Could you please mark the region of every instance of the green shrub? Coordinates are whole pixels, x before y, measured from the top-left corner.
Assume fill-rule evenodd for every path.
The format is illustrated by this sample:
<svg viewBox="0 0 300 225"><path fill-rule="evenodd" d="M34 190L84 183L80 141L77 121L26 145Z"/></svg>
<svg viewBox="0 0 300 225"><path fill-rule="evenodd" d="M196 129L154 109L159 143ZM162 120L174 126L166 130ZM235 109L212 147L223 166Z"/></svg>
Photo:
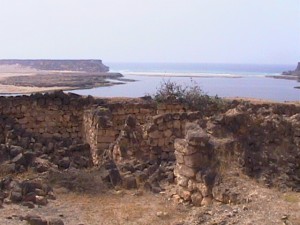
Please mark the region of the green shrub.
<svg viewBox="0 0 300 225"><path fill-rule="evenodd" d="M203 110L221 110L226 108L226 103L223 99L216 96L212 97L203 92L203 91L192 79L190 85L185 85L179 84L173 81L168 80L166 81L164 80L158 88L156 92L153 97L156 102L163 103L182 103L188 105L189 109L202 111Z"/></svg>

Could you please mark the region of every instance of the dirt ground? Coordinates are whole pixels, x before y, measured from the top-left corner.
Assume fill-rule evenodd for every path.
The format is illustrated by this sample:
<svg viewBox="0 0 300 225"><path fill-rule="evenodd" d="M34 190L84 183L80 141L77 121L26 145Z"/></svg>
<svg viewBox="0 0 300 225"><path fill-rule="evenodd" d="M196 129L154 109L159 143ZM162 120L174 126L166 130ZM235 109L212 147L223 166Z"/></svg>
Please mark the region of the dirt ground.
<svg viewBox="0 0 300 225"><path fill-rule="evenodd" d="M50 218L61 218L65 224L76 225L82 224L89 225L109 225L130 224L134 225L149 224L174 224L187 216L185 210L180 209L181 207L159 195L155 195L147 192L127 191L109 191L108 193L102 194L92 195L68 193L62 193L57 195L57 200L50 201L48 205L31 209L17 205L7 205L2 209L0 209L0 224L27 224L27 221L19 221L19 216L25 216L28 214L35 214L47 219Z"/></svg>
<svg viewBox="0 0 300 225"><path fill-rule="evenodd" d="M54 190L56 200L50 200L46 206L36 206L32 209L16 204L4 204L0 211L0 224L15 225L26 225L27 221L21 221L20 217L30 214L39 216L45 219L58 218L62 219L65 225L150 225L154 224L165 225L229 225L233 224L252 225L300 225L300 193L292 192L288 192L284 193L277 190L268 188L245 176L232 177L227 180L230 189L239 193L241 202L237 204L223 204L216 202L209 206L196 207L180 201L176 198L174 198L175 188L174 184L166 186L166 191L156 194L141 189L135 190L112 189L102 185L97 177L90 181L91 176L88 175L88 179L79 178L73 186L87 187L85 191L77 192L58 185Z"/></svg>

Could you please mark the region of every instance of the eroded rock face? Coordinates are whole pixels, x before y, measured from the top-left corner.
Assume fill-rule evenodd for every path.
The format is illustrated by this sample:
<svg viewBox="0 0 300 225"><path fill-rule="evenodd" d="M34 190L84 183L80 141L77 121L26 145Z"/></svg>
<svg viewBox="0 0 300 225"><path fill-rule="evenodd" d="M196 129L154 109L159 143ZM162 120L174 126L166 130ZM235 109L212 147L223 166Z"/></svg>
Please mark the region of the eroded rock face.
<svg viewBox="0 0 300 225"><path fill-rule="evenodd" d="M284 75L288 75L299 76L300 78L300 62L298 62L298 64L295 70L293 71L285 71L281 74Z"/></svg>

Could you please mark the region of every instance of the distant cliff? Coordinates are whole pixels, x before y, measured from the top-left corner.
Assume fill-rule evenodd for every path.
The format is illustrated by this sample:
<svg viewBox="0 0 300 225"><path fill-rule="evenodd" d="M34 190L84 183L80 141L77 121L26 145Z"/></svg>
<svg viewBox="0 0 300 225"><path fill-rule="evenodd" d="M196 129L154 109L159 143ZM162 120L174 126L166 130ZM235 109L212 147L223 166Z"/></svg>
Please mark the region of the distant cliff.
<svg viewBox="0 0 300 225"><path fill-rule="evenodd" d="M103 64L101 60L0 60L0 65L19 65L36 69L41 70L58 70L71 71L92 72L107 72L109 71L109 67Z"/></svg>
<svg viewBox="0 0 300 225"><path fill-rule="evenodd" d="M300 62L298 62L298 64L295 70L293 71L285 71L281 74L283 75L287 75L298 76L300 77Z"/></svg>

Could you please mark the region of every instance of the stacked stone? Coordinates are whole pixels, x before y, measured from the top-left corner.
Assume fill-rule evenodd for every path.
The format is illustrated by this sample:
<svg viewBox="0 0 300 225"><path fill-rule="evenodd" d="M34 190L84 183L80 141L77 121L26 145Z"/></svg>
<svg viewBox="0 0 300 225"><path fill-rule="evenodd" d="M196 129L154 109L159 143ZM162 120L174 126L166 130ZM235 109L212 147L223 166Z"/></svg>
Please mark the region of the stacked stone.
<svg viewBox="0 0 300 225"><path fill-rule="evenodd" d="M187 106L183 104L169 103L170 104L165 103L161 103L157 105L157 114L172 113L179 113L186 112L188 108Z"/></svg>
<svg viewBox="0 0 300 225"><path fill-rule="evenodd" d="M83 117L83 131L84 136L83 137L85 141L85 142L89 143L91 149L91 153L92 159L94 165L98 165L99 161L99 159L97 151L97 141L98 129L98 125L95 121L95 117L94 119L93 114L94 109L88 109L90 110L85 110Z"/></svg>
<svg viewBox="0 0 300 225"><path fill-rule="evenodd" d="M215 161L212 147L209 141L209 136L197 125L193 123L193 127L187 128L185 139L175 139L175 148L176 164L174 172L178 186L177 189L177 194L185 201L192 202L195 206L199 206L209 204L212 200L212 188L214 181L215 176L213 166L215 165ZM191 126L188 123L187 126Z"/></svg>
<svg viewBox="0 0 300 225"><path fill-rule="evenodd" d="M157 106L152 102L148 103L129 103L125 105L118 103L112 103L105 106L97 106L93 110L88 109L85 111L84 118L84 126L85 140L90 144L95 165L99 163L99 157L119 136L122 132L128 116L132 116L135 118L136 122L147 127L153 127L146 131L146 137L147 142L144 140L139 140L140 152L149 152L149 142L151 147L151 153L149 157L153 159L161 158L167 160L174 160L174 141L176 137L182 136L182 125L188 116L186 113L172 113L155 116L157 112ZM174 112L183 111L183 106L176 104L171 104L167 105L163 104L165 108L164 111L170 111ZM154 126L148 124L152 119L156 125ZM157 138L157 130L162 133ZM152 133L147 137L148 132ZM154 115L154 121L152 118Z"/></svg>
<svg viewBox="0 0 300 225"><path fill-rule="evenodd" d="M134 116L129 115L126 120L123 128L115 142L110 146L111 155L113 159L117 162L126 159L144 159L149 158L146 156L147 152L145 150L145 143L143 137L143 132L142 128Z"/></svg>
<svg viewBox="0 0 300 225"><path fill-rule="evenodd" d="M187 117L185 113L176 113L172 114L167 112L166 114L158 115L153 117L153 122L148 124L146 129L147 141L150 148L150 156L153 160L159 158L163 160L175 160L174 151L174 140L182 135L183 128Z"/></svg>
<svg viewBox="0 0 300 225"><path fill-rule="evenodd" d="M38 94L30 96L10 97L6 98L2 97L0 99L0 114L7 119L11 118L23 129L30 133L49 138L54 136L58 138L82 138L82 129L83 106L88 104L87 100L78 96L73 96L65 94L62 92L54 92L56 93L41 95L43 94Z"/></svg>
<svg viewBox="0 0 300 225"><path fill-rule="evenodd" d="M300 113L296 114L290 118L290 122L294 125L293 127L294 129L294 133L293 131L294 135L293 134L294 138L294 142L296 146L300 148Z"/></svg>
<svg viewBox="0 0 300 225"><path fill-rule="evenodd" d="M135 117L140 124L143 124L147 122L149 118L150 117L154 116L156 113L156 108L155 104L151 103L146 103L148 104L142 103L128 103L124 104L116 103L108 106L112 114L112 119L113 125L117 130L121 130L123 127L128 116L131 115Z"/></svg>
<svg viewBox="0 0 300 225"><path fill-rule="evenodd" d="M194 121L200 118L201 114L197 112L192 112L188 113L182 112L184 113L167 113L159 115L153 117L152 123L148 123L146 126L146 137L148 145L151 151L151 157L154 159L161 158L159 159L170 161L175 161L174 148L174 143L175 139L183 137L185 128L185 124L189 121Z"/></svg>

